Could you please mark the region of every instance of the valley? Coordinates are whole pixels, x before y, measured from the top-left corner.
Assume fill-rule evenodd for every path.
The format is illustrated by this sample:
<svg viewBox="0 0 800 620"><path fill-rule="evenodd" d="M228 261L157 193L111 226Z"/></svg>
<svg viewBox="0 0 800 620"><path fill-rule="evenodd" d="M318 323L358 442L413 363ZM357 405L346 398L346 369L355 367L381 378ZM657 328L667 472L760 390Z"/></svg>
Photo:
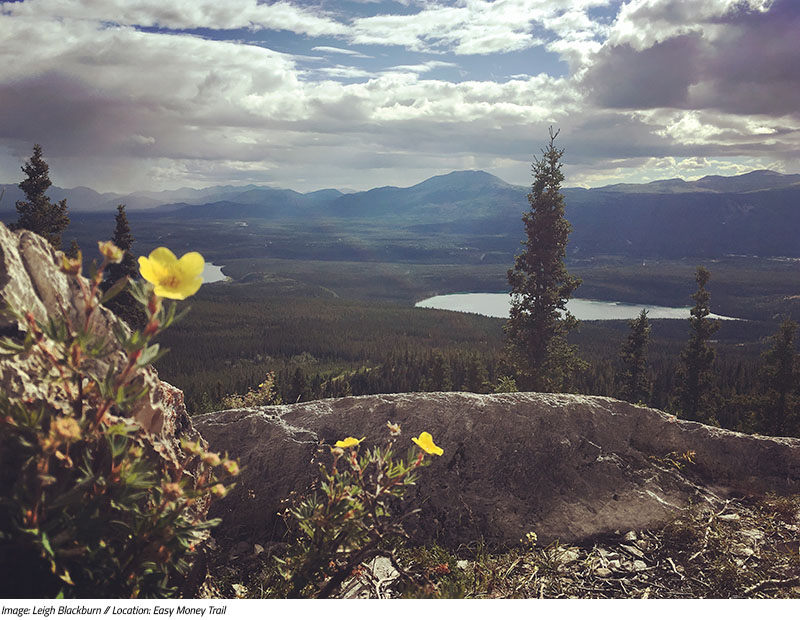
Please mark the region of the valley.
<svg viewBox="0 0 800 620"><path fill-rule="evenodd" d="M184 389L191 412L220 408L224 395L246 392L275 371L280 395L284 401L342 395L437 389L490 390L504 376L503 319L413 307L418 301L440 294L508 291L506 276L525 232L519 217L526 206L525 188L509 185L490 175L472 171L435 177L412 188L382 188L349 195L332 190L309 194L252 187L196 191L189 202L128 210L137 255L164 244L178 254L198 250L231 281L205 285L191 301L192 313L162 338L172 352L157 364L163 377ZM711 272L711 306L714 313L748 320L725 323L715 336L721 392L731 398L755 388L760 357L782 316L800 317L800 247L773 242L770 229L790 230L796 210L797 178L764 172L736 177L564 191L573 229L568 246L567 267L583 281L575 297L674 307L690 307L696 266L703 263ZM576 391L615 396L619 349L628 331L627 321L585 321L571 339L591 368L579 377ZM654 406L668 409L681 350L688 335L688 321L654 319L650 356ZM112 212L74 209L65 240L75 237L91 256L96 240L109 237L114 225ZM439 383L429 377L435 365L448 369ZM728 232L751 227L747 243ZM784 254L755 253L766 245ZM719 209L728 211L731 219L719 221Z"/></svg>

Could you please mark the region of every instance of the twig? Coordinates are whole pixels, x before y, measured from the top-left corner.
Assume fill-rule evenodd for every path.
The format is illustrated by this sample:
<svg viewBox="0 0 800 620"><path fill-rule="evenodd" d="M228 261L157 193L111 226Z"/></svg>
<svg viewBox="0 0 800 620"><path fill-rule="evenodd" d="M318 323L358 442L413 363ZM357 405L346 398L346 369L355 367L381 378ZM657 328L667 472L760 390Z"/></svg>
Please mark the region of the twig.
<svg viewBox="0 0 800 620"><path fill-rule="evenodd" d="M666 558L672 569L674 573L678 575L681 579L682 582L685 578L685 577L682 573L678 571L671 557Z"/></svg>
<svg viewBox="0 0 800 620"><path fill-rule="evenodd" d="M775 589L786 586L800 585L800 576L796 576L791 578L782 580L772 579L764 580L746 589L743 593L744 597L766 589Z"/></svg>

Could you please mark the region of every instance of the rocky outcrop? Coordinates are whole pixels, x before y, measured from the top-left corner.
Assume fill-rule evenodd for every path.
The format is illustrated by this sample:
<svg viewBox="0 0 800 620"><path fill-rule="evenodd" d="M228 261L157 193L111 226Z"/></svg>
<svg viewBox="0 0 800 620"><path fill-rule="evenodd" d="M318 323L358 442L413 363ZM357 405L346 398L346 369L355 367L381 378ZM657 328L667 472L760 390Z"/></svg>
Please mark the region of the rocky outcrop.
<svg viewBox="0 0 800 620"><path fill-rule="evenodd" d="M527 393L486 395L455 393L431 393L350 397L290 405L223 411L194 417L194 423L215 451L228 451L244 467L236 490L213 509L224 518L219 535L235 539L264 539L281 535L280 502L293 491L305 491L317 472L313 460L319 444L330 444L346 436L367 436L366 443L383 443L387 420L402 424L404 442L427 429L445 452L420 474L413 500L424 510L418 524L422 536L452 545L481 539L491 543L517 543L528 531L536 531L540 540L576 541L608 532L646 529L661 524L689 505L717 502L728 494L800 493L800 440L751 436L679 420L664 413L604 397Z"/></svg>
<svg viewBox="0 0 800 620"><path fill-rule="evenodd" d="M73 324L83 320L85 304L79 280L60 271L61 253L56 251L41 237L28 231L12 232L0 222L0 307L8 305L19 311L32 314L41 324L50 319L65 318ZM147 367L137 371L149 394L137 403L130 415L145 431L153 448L177 470L183 460L178 457L180 436L198 437L185 408L182 391L159 379L155 368ZM39 352L34 351L0 358L0 390L10 398L61 408L71 407L57 382L40 380L50 371L51 365ZM114 315L101 306L93 317L92 331L112 344L116 342L111 330ZM27 329L26 322L0 313L0 334L15 338ZM93 370L97 376L104 376L110 364L119 363L124 353L118 346L97 362ZM82 278L83 287L89 283Z"/></svg>

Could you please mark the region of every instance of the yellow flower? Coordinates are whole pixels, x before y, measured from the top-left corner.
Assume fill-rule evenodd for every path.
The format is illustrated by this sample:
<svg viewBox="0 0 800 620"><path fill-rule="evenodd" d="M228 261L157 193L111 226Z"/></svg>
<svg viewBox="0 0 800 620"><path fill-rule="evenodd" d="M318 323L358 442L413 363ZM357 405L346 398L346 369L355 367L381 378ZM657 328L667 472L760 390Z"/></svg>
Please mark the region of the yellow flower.
<svg viewBox="0 0 800 620"><path fill-rule="evenodd" d="M62 256L61 272L70 275L76 275L81 272L82 264L82 255L79 249L75 258L70 258L65 255Z"/></svg>
<svg viewBox="0 0 800 620"><path fill-rule="evenodd" d="M78 441L81 437L81 429L79 424L74 418L64 417L59 417L52 422L51 429L51 433L64 441Z"/></svg>
<svg viewBox="0 0 800 620"><path fill-rule="evenodd" d="M196 293L203 281L202 276L205 260L199 252L190 252L183 255L179 260L168 248L160 247L152 251L148 257L139 257L140 272L143 278L155 286L154 293L160 297L182 300Z"/></svg>
<svg viewBox="0 0 800 620"><path fill-rule="evenodd" d="M426 432L422 432L418 438L415 437L411 440L423 450L429 454L443 455L443 449L436 446L430 433Z"/></svg>
<svg viewBox="0 0 800 620"><path fill-rule="evenodd" d="M124 252L111 241L106 241L104 242L98 242L98 248L102 255L111 263L120 263L124 257Z"/></svg>
<svg viewBox="0 0 800 620"><path fill-rule="evenodd" d="M360 439L356 439L353 437L348 437L343 440L337 441L335 444L336 447L341 448L348 448L356 446L366 438L364 436Z"/></svg>

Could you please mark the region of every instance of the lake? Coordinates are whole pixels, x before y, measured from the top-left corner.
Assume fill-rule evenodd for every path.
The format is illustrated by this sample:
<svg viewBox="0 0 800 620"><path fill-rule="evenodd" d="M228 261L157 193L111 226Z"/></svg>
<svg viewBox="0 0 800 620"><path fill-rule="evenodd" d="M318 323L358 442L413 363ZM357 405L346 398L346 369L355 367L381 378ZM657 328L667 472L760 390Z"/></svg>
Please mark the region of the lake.
<svg viewBox="0 0 800 620"><path fill-rule="evenodd" d="M616 320L636 318L643 308L648 309L648 319L687 319L690 315L690 307L679 308L658 306L651 304L634 304L619 302L573 298L568 301L567 308L578 320ZM431 297L415 304L416 307L466 312L501 318L508 318L510 305L510 295L506 293L459 293ZM710 318L726 320L740 320L711 313Z"/></svg>
<svg viewBox="0 0 800 620"><path fill-rule="evenodd" d="M229 278L222 273L222 268L225 266L217 266L206 262L204 265L204 269L202 275L204 284L207 284L221 281L225 281Z"/></svg>

